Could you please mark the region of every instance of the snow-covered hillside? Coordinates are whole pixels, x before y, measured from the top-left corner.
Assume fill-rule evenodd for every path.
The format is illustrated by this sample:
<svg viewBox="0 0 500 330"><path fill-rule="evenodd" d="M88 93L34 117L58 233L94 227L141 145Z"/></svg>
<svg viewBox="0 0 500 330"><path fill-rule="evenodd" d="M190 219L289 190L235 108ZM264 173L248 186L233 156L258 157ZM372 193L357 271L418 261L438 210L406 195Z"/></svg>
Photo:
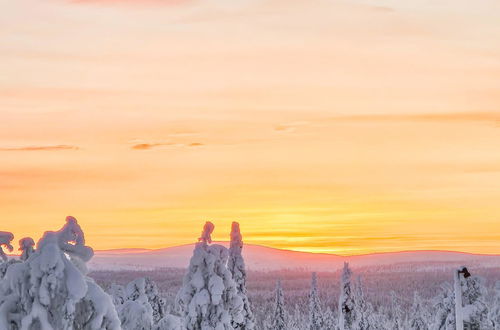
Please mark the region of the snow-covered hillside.
<svg viewBox="0 0 500 330"><path fill-rule="evenodd" d="M348 256L343 256L328 254L320 254L276 249L257 245L246 244L243 254L247 268L253 270L278 270L288 268L299 268L317 271L330 271L342 268L345 261L354 267L382 266L407 263L422 264L421 267L447 267L454 269L464 264L485 267L500 267L500 255L480 255L456 252L442 251L415 251ZM154 250L137 249L96 251L95 255L90 264L91 269L105 269L109 270L116 269L151 269L164 267L181 268L186 268L195 245L193 244L184 245ZM229 246L229 242L216 242L221 245Z"/></svg>

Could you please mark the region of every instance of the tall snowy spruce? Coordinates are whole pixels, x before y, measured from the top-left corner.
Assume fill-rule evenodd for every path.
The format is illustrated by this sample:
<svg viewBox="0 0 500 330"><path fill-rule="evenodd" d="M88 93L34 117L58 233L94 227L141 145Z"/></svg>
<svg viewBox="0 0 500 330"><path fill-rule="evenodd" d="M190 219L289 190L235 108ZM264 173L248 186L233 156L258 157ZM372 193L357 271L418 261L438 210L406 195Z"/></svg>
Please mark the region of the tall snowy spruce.
<svg viewBox="0 0 500 330"><path fill-rule="evenodd" d="M0 330L120 330L120 323L115 308L110 297L91 279L86 276L87 271L86 264L93 256L93 250L85 244L84 234L74 217L66 217L66 223L62 229L56 232L49 231L39 240L36 251L26 252L25 261L15 263L9 266L4 277L0 282ZM31 246L31 241L27 240L27 247Z"/></svg>
<svg viewBox="0 0 500 330"><path fill-rule="evenodd" d="M439 294L433 299L433 307L434 319L431 326L431 330L456 330L455 319L455 304L454 291L452 287L449 283L445 283L441 286Z"/></svg>
<svg viewBox="0 0 500 330"><path fill-rule="evenodd" d="M229 254L227 249L221 245L211 244L211 235L215 226L210 222L206 222L201 236L195 247L188 270L184 278L182 287L177 295L176 302L179 310L184 319L184 325L189 330L233 330L233 324L243 324L243 301L239 295L234 281L227 265Z"/></svg>
<svg viewBox="0 0 500 330"><path fill-rule="evenodd" d="M391 302L390 300L390 314L389 312L390 319L389 330L406 330L405 326L405 322L406 316L402 308L402 302L400 298L393 290L390 293Z"/></svg>
<svg viewBox="0 0 500 330"><path fill-rule="evenodd" d="M408 330L429 330L429 327L427 323L429 319L429 316L422 300L418 292L414 292L414 296L413 303L408 316Z"/></svg>
<svg viewBox="0 0 500 330"><path fill-rule="evenodd" d="M309 330L322 330L324 326L323 314L322 313L321 305L318 294L317 281L317 274L313 271L311 282L311 289L309 297Z"/></svg>
<svg viewBox="0 0 500 330"><path fill-rule="evenodd" d="M158 323L166 314L165 309L165 301L161 298L159 293L158 288L155 282L148 278L139 278L127 284L126 291L129 300L140 301L150 306L151 310L152 318L154 323Z"/></svg>
<svg viewBox="0 0 500 330"><path fill-rule="evenodd" d="M109 292L112 297L118 313L122 326L122 330L147 330L151 329L174 330L180 328L180 320L175 316L166 314L165 301L161 297L157 286L155 282L148 278L138 278L129 283L125 286L114 284L110 287Z"/></svg>
<svg viewBox="0 0 500 330"><path fill-rule="evenodd" d="M132 281L125 287L115 284L112 285L109 291L112 297L122 324L122 330L147 330L152 329L159 324L162 319L167 316L165 312L165 302L162 297L161 299L157 284L150 279L141 277ZM170 328L165 328L165 330L170 330Z"/></svg>
<svg viewBox="0 0 500 330"><path fill-rule="evenodd" d="M281 284L281 281L277 281L275 295L275 303L273 316L270 330L284 330L288 329L287 326L286 313L284 303L284 296Z"/></svg>
<svg viewBox="0 0 500 330"><path fill-rule="evenodd" d="M293 330L302 330L307 328L307 326L304 322L304 318L301 311L299 304L295 304L293 312L294 313L289 313L287 325L288 323L288 329Z"/></svg>
<svg viewBox="0 0 500 330"><path fill-rule="evenodd" d="M368 330L377 328L375 323L374 316L374 312L371 304L365 299L364 289L362 284L361 277L358 276L357 283L355 293L355 300L354 300L356 308L355 307L356 312L355 317L356 317L353 328L357 330Z"/></svg>
<svg viewBox="0 0 500 330"><path fill-rule="evenodd" d="M348 263L344 263L343 271L341 277L340 285L339 308L339 330L349 330L353 329L356 318L354 295L351 279L352 272L349 267Z"/></svg>
<svg viewBox="0 0 500 330"><path fill-rule="evenodd" d="M338 322L334 314L334 313L330 307L328 307L325 312L324 315L324 329L329 329L336 330Z"/></svg>
<svg viewBox="0 0 500 330"><path fill-rule="evenodd" d="M489 311L489 318L491 323L494 330L500 330L500 281L496 281L493 290L493 295L492 306Z"/></svg>
<svg viewBox="0 0 500 330"><path fill-rule="evenodd" d="M230 239L229 257L228 264L228 268L232 275L235 282L238 294L243 302L243 308L242 313L243 319L241 323L239 323L233 320L233 327L237 330L251 330L255 329L255 320L247 294L246 281L246 273L244 260L242 255L243 243L239 223L233 221Z"/></svg>

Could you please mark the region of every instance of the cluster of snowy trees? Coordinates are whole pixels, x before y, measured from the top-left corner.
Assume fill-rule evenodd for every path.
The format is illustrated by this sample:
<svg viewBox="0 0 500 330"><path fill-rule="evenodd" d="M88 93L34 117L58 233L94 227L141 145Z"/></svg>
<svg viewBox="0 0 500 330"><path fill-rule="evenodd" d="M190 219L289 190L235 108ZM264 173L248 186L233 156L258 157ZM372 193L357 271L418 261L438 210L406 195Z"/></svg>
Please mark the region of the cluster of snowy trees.
<svg viewBox="0 0 500 330"><path fill-rule="evenodd" d="M85 245L84 233L75 218L67 216L65 225L58 231L46 232L35 246L33 238L24 238L19 241L21 257L9 259L2 248L12 252L13 233L0 232L0 330L119 330L252 330L256 328L250 302L247 296L245 264L242 255L243 244L238 222L232 224L230 249L212 242L211 237L215 225L207 221L195 249L174 307L166 306L155 283L147 278L136 279L125 286L112 285L108 294L88 276L87 263L93 256L93 249Z"/></svg>
<svg viewBox="0 0 500 330"><path fill-rule="evenodd" d="M312 274L311 289L309 296L309 304L308 317L304 318L300 314L300 309L298 305L291 314L286 312L284 301L284 293L279 280L275 292L274 312L265 324L264 328L282 330L286 329L295 330L303 329L316 330L367 330L371 329L416 330L500 330L500 280L495 284L493 301L490 308L486 302L487 293L482 278L470 274L466 268L462 267L455 271L455 277L454 286L445 283L436 297L430 300L423 300L417 292L414 293L413 302L409 312L404 312L399 298L392 292L390 306L376 310L366 299L360 276L353 282L352 271L346 262L340 280L340 291L337 314L333 313L331 307L323 310L318 297L317 278L315 273Z"/></svg>
<svg viewBox="0 0 500 330"><path fill-rule="evenodd" d="M24 238L20 240L20 248L22 252L20 259L7 259L3 251L1 253L3 261L0 274L0 330L64 330L75 329L90 330L105 329L116 330L120 329L120 322L114 305L110 296L103 291L92 279L87 276L87 268L86 263L93 257L93 250L85 244L84 234L74 217L67 217L65 225L58 231L47 231L38 242L35 251L33 238ZM10 252L12 248L11 242L14 238L13 234L1 232L0 237L0 244L7 247Z"/></svg>
<svg viewBox="0 0 500 330"><path fill-rule="evenodd" d="M444 283L435 298L425 300L415 291L409 308L404 308L400 297L390 292L390 303L386 305L373 305L368 299L360 276L355 277L347 262L340 274L338 303L324 303L325 293L319 289L317 273L312 273L310 289L306 302L286 303L287 293L279 279L272 299L267 305L252 306L247 289L247 275L242 254L243 242L238 223L234 222L231 229L229 248L212 243L213 223L206 222L176 297L168 304L156 284L148 278L140 277L125 285L111 284L106 292L88 276L87 264L93 255L93 249L85 245L84 233L75 218L67 216L65 225L58 231L46 232L36 245L31 237L22 238L19 242L21 254L19 258L8 258L3 249L12 252L14 235L0 231L0 330L191 330L366 330L370 329L413 330L500 330L500 281L496 283L493 292L487 292L482 278L472 275L467 268L461 267L453 273L454 284ZM329 292L328 297L337 295Z"/></svg>

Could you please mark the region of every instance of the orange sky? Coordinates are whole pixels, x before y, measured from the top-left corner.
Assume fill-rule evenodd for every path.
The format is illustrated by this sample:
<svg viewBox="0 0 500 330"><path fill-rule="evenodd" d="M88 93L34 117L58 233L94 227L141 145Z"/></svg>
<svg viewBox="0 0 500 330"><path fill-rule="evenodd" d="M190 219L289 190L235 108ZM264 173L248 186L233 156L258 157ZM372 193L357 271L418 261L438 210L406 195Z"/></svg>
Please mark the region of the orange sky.
<svg viewBox="0 0 500 330"><path fill-rule="evenodd" d="M495 0L400 1L396 0L149 0L78 0L0 0L0 230L14 232L16 240L28 235L38 239L43 231L60 228L69 213L79 219L93 248L162 247L193 242L207 219L216 223L215 239L228 239L231 221L239 220L246 242L296 250L345 254L421 249L440 249L500 254L500 20L500 3Z"/></svg>

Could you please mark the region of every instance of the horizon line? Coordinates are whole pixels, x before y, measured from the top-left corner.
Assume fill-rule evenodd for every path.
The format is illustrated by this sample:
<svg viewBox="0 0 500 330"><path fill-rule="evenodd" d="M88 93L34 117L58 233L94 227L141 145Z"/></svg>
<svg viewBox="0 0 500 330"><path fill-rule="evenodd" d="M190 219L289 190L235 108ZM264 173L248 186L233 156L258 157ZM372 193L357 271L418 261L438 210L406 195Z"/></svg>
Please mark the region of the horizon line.
<svg viewBox="0 0 500 330"><path fill-rule="evenodd" d="M319 255L346 257L367 256L389 254L404 253L427 252L439 252L463 254L477 256L487 256L500 257L500 253L476 253L456 250L428 249L398 250L400 251L387 251L366 253L354 254L341 254L322 252L300 251L282 248L278 248L264 245L250 243L246 244L244 242L243 247L248 246L252 246L263 247L269 249L277 250L286 252ZM194 243L189 243L156 248L147 248L133 247L127 248L105 249L94 250L94 252L108 252L124 250L143 250L140 252L130 252L130 254L138 254L163 250L172 248L190 246L199 242L192 242ZM228 243L231 241L214 241L210 244ZM126 252L121 254L127 254Z"/></svg>

